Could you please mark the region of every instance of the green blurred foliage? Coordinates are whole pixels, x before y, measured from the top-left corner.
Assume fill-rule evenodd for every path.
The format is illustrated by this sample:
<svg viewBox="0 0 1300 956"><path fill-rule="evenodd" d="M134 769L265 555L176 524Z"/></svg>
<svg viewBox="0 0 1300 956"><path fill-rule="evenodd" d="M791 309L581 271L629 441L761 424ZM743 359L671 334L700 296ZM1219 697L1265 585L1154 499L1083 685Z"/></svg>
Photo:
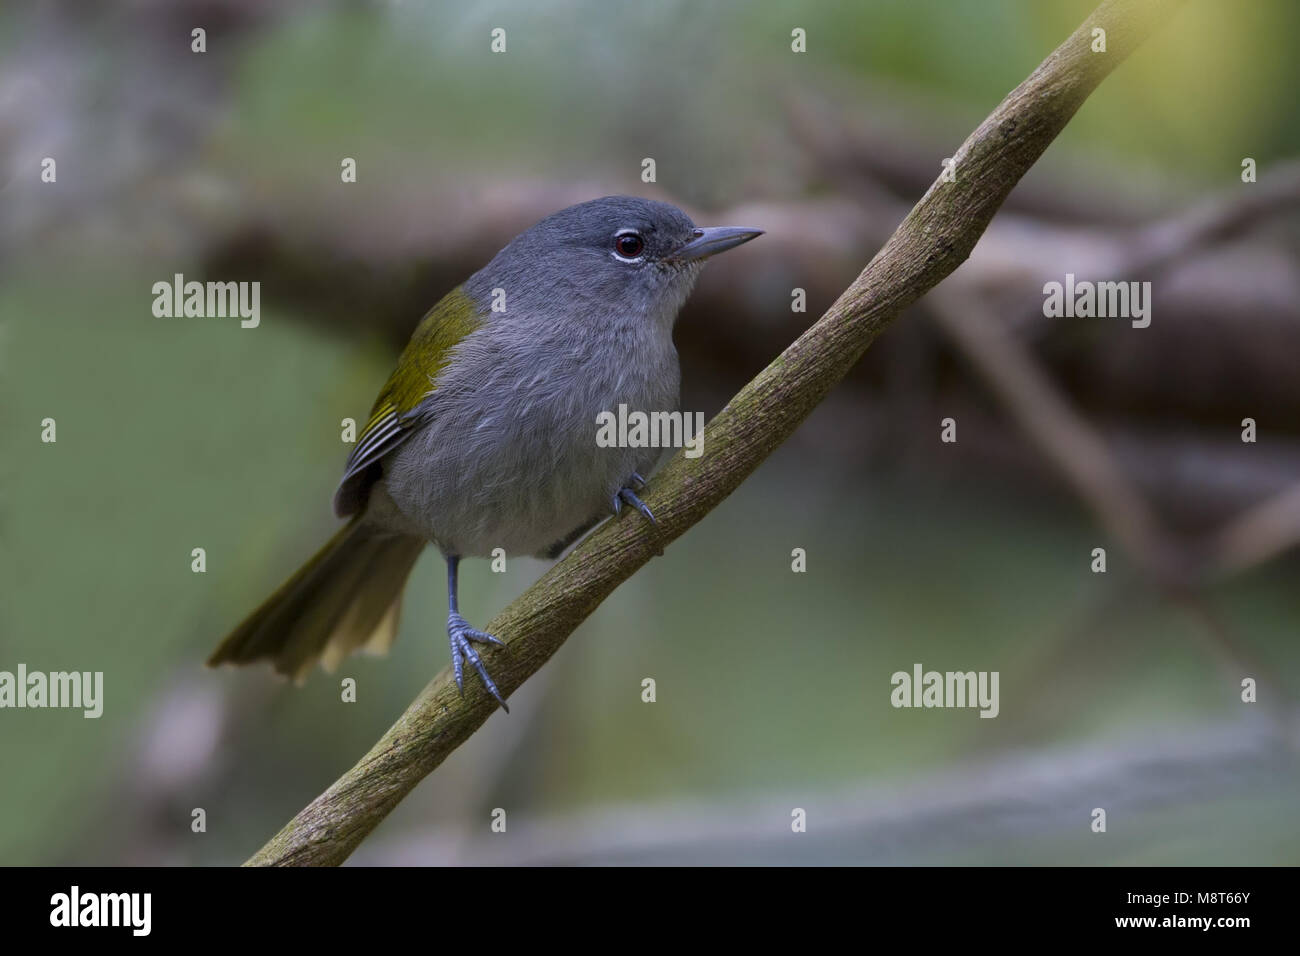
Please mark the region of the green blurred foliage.
<svg viewBox="0 0 1300 956"><path fill-rule="evenodd" d="M543 7L519 3L456 11L413 4L301 13L251 49L239 77L238 111L230 119L229 154L267 177L301 176L304 155L350 155L364 143L368 176L407 178L487 169L511 177L600 168L624 150L631 155L623 175L633 189L640 156L653 154L672 190L693 201L731 202L750 198L738 187L782 155L780 141L790 135L779 112L786 92L857 80L896 91L901 109L935 107L976 123L1092 10L1091 0L887 0L866 4L854 0L798 5L773 2L673 3L644 6L579 0ZM1300 7L1288 0L1252 0L1231 6L1194 0L1093 98L1064 132L1055 151L1088 149L1177 177L1217 181L1237 175L1243 153L1262 162L1300 150L1300 127L1287 105L1300 79L1290 40L1300 29ZM507 29L508 55L486 54L490 29ZM790 30L797 25L808 32L809 54L790 53ZM312 162L324 182L334 182L335 169Z"/></svg>

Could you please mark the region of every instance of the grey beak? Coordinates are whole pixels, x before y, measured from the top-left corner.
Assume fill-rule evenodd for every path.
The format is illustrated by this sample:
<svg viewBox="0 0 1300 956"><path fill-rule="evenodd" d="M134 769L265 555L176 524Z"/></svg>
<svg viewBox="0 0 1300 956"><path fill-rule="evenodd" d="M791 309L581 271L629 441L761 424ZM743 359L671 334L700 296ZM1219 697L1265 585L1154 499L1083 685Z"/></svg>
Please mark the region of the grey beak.
<svg viewBox="0 0 1300 956"><path fill-rule="evenodd" d="M686 261L704 259L747 242L763 234L762 230L743 227L711 227L695 229L693 238L674 252L670 258Z"/></svg>

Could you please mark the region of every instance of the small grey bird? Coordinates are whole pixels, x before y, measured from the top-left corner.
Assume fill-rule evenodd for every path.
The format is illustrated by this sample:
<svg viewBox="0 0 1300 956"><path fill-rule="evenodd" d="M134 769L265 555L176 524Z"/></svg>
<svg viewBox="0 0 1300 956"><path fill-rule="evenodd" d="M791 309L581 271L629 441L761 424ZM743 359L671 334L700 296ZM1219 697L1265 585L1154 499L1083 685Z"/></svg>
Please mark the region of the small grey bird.
<svg viewBox="0 0 1300 956"><path fill-rule="evenodd" d="M420 322L378 398L349 458L333 504L337 516L352 518L331 541L234 630L213 653L208 665L271 658L277 671L301 680L318 658L330 670L354 649L387 650L395 636L402 592L412 567L428 541L441 550L447 564L449 613L447 627L457 683L463 694L463 661L468 661L503 707L507 707L473 644L502 644L495 636L471 627L457 611L457 570L461 557L489 557L494 550L553 558L607 514L629 504L653 523L654 516L636 494L660 449L640 447L601 447L597 442L598 416L622 406L648 413L677 410L680 368L671 335L675 320L707 257L754 239L761 230L729 227L698 228L682 211L666 203L630 197L606 197L560 210L516 237L482 269L439 301Z"/></svg>

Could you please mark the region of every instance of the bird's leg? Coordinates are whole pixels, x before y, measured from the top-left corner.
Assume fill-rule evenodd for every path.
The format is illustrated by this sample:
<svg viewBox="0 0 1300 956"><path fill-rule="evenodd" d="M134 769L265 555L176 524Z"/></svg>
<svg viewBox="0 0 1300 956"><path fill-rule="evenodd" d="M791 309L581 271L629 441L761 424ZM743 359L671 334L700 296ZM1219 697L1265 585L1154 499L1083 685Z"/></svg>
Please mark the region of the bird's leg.
<svg viewBox="0 0 1300 956"><path fill-rule="evenodd" d="M645 480L639 473L633 472L626 483L612 498L611 507L615 516L619 515L622 506L625 502L635 508L653 524L657 526L658 522L649 508L635 493L632 487L633 482L639 488L644 488L646 484Z"/></svg>
<svg viewBox="0 0 1300 956"><path fill-rule="evenodd" d="M460 558L456 555L447 555L446 559L448 574L449 613L447 627L456 682L459 690L463 696L463 660L467 661L476 669L486 688L508 714L508 707L494 682L490 677L479 655L473 648L473 643L491 644L505 647L504 643L491 634L472 628L458 612L458 592L457 571Z"/></svg>

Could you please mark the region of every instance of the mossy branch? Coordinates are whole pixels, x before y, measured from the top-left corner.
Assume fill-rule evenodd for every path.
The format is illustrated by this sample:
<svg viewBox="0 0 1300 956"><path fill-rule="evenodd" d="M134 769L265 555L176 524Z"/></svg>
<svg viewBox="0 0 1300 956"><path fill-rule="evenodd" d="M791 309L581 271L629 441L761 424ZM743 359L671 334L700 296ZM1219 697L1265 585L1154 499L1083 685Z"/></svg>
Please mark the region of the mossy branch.
<svg viewBox="0 0 1300 956"><path fill-rule="evenodd" d="M1098 84L1182 4L1183 0L1107 0L1004 101L955 152L955 182L936 180L873 259L828 311L740 392L706 427L703 456L689 460L679 453L656 478L644 497L660 522L657 535L632 512L602 525L492 621L487 628L507 642L508 650L485 655L501 691L509 695L550 658L573 631L622 582L731 494L801 423L899 313L955 270L967 257L1007 195L1059 133ZM435 677L375 746L353 767L295 817L250 860L249 865L335 865L341 863L411 789L472 734L496 709L495 701L471 678L462 699L447 667ZM1095 29L1104 30L1106 52L1093 52Z"/></svg>

